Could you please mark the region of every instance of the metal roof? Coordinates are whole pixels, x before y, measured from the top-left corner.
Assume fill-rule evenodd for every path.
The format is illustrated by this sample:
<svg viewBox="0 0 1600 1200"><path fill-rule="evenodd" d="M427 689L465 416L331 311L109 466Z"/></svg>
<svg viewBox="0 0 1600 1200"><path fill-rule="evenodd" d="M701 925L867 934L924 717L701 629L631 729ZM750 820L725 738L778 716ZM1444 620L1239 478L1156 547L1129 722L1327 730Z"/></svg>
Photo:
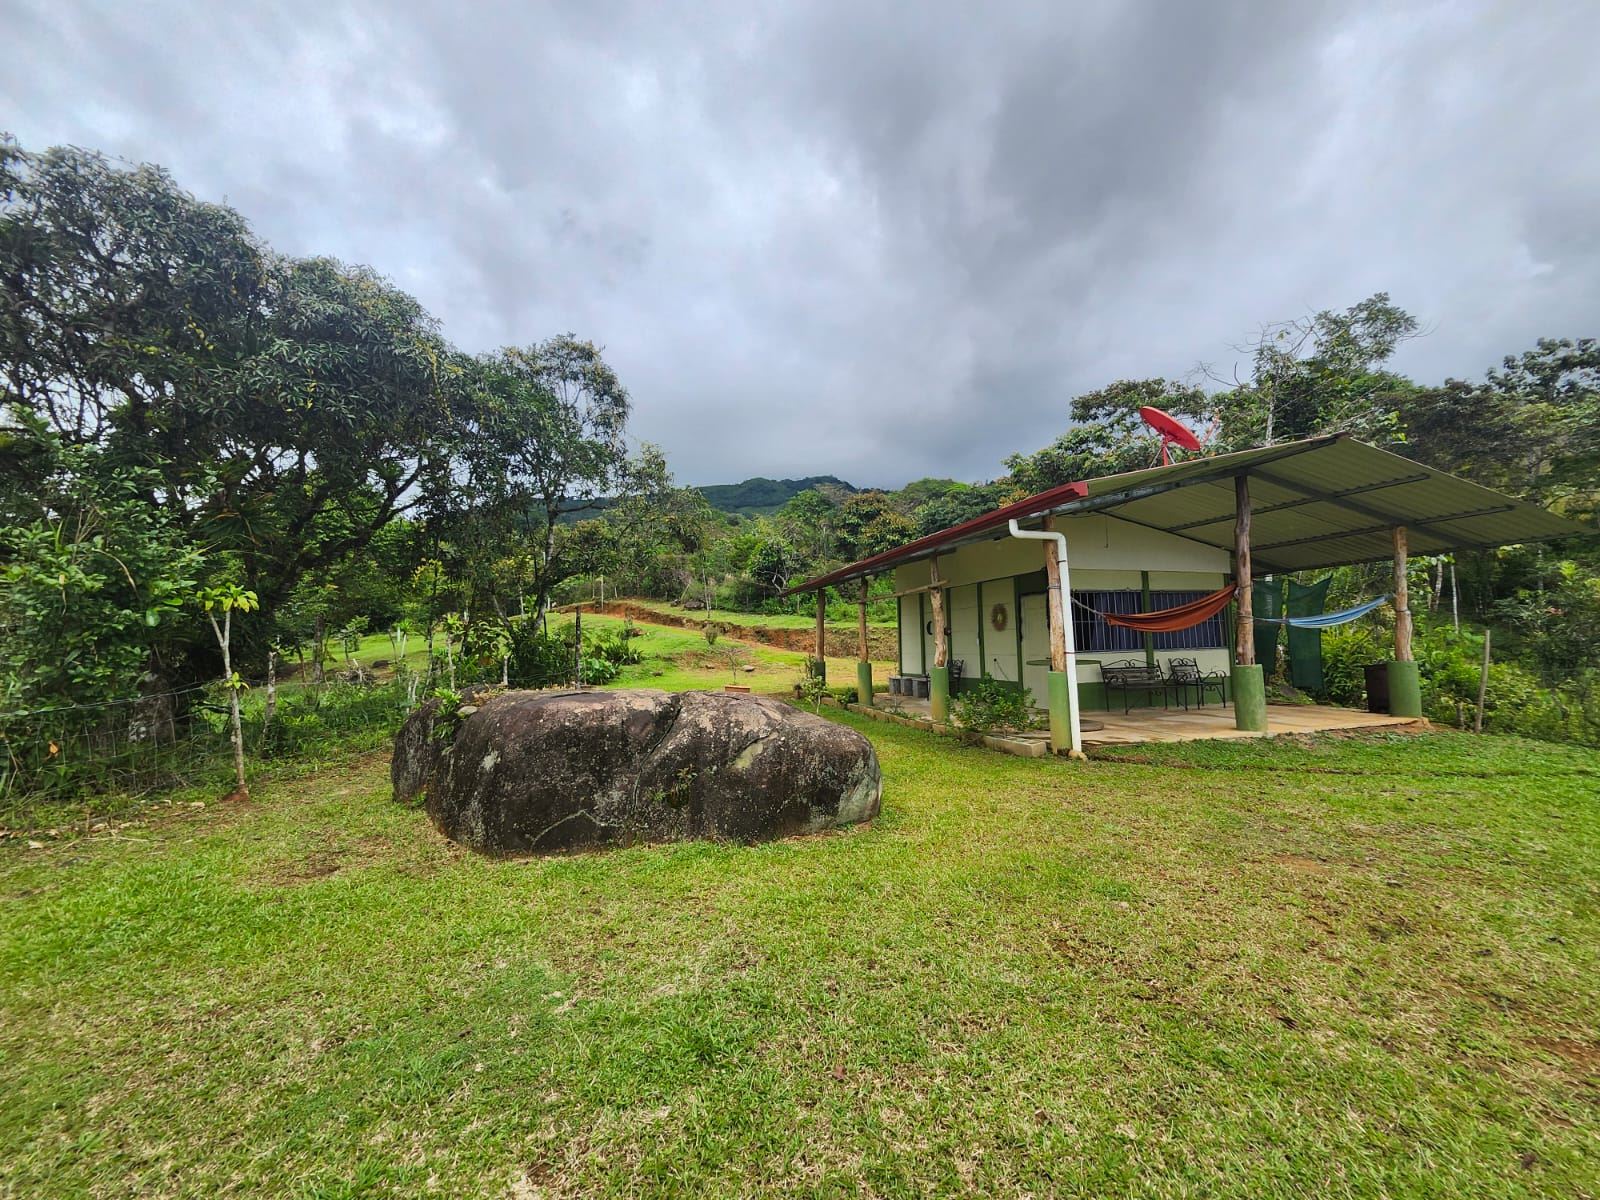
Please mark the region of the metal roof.
<svg viewBox="0 0 1600 1200"><path fill-rule="evenodd" d="M1011 519L1099 512L1227 551L1232 551L1236 475L1248 476L1252 512L1251 557L1256 573L1308 570L1391 558L1393 526L1406 525L1410 553L1420 555L1593 534L1596 530L1507 495L1338 434L1093 479L1029 497L979 518L797 585L790 595L873 574L986 538Z"/></svg>

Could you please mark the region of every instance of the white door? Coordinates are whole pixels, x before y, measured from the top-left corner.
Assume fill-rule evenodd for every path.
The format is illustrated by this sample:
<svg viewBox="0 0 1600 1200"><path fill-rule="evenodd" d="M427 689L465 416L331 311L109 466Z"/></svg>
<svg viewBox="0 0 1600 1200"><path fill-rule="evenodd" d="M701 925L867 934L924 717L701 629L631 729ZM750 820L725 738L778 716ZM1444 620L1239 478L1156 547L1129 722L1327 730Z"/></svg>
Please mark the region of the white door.
<svg viewBox="0 0 1600 1200"><path fill-rule="evenodd" d="M1047 679L1050 651L1047 600L1046 594L1029 594L1021 597L1020 602L1022 665L1021 676L1023 684L1031 693L1031 701L1035 707L1044 708L1048 703Z"/></svg>

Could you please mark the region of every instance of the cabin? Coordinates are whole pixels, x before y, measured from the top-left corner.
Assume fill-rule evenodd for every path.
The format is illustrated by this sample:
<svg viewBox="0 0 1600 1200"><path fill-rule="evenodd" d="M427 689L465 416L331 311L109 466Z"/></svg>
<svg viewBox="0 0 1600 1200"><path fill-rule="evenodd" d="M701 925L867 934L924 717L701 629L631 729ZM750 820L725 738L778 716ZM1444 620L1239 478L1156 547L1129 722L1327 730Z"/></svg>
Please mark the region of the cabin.
<svg viewBox="0 0 1600 1200"><path fill-rule="evenodd" d="M1394 656L1386 668L1390 714L1421 717L1420 681L1413 656L1406 572L1408 557L1591 534L1592 530L1540 508L1339 433L1066 484L799 584L788 593L817 593L817 658L821 660L825 590L856 591L860 606L858 696L870 705L873 681L866 640L866 583L876 576L892 575L898 610L898 678L924 689L931 724L947 724L950 697L984 679L1023 690L1050 716L1050 749L1081 757L1083 714L1147 706L1152 721L1170 694L1121 685L1172 676L1174 660L1214 681L1213 701L1230 706L1235 729L1270 732L1262 667L1255 660L1254 583L1258 578L1374 561L1393 561Z"/></svg>

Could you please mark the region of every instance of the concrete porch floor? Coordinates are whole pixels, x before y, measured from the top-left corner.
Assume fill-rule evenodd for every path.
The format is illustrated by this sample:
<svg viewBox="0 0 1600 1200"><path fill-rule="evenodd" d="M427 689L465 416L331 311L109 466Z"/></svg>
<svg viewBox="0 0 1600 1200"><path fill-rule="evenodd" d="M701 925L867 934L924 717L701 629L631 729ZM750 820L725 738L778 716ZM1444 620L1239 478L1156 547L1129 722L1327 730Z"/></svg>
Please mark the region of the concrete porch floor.
<svg viewBox="0 0 1600 1200"><path fill-rule="evenodd" d="M1129 713L1092 711L1082 713L1083 741L1086 747L1256 737L1415 725L1417 719L1323 705L1268 705L1268 730L1264 733L1236 729L1233 709L1213 704L1204 708L1176 709L1133 708ZM876 695L877 710L924 722L932 720L927 699ZM1007 742L1048 744L1048 733L1040 730L1004 735Z"/></svg>

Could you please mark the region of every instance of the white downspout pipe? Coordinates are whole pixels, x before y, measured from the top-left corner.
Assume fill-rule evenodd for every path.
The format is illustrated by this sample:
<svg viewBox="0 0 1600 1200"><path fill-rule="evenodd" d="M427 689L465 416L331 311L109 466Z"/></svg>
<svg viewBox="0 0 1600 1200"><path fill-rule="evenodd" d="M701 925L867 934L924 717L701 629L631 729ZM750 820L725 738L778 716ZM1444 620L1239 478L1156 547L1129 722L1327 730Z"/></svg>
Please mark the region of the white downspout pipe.
<svg viewBox="0 0 1600 1200"><path fill-rule="evenodd" d="M1061 591L1060 607L1065 645L1065 667L1070 703L1069 721L1070 737L1070 757L1083 758L1079 712L1079 698L1076 672L1077 662L1073 621L1067 545L1065 535L1059 531L1022 529L1014 517L1008 524L1011 536L1021 539L1051 541L1055 542L1058 571L1058 585Z"/></svg>

